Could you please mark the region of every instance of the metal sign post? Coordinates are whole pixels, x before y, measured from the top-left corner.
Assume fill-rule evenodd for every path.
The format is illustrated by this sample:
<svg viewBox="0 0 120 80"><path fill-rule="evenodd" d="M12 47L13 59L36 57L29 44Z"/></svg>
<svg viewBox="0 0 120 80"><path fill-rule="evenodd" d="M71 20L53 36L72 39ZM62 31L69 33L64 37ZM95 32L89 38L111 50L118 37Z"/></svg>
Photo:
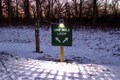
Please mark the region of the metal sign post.
<svg viewBox="0 0 120 80"><path fill-rule="evenodd" d="M64 25L65 24L61 22L60 21L59 26L53 26L52 29L52 45L55 46L60 46L60 61L63 62L64 60L64 46L72 46L72 28Z"/></svg>
<svg viewBox="0 0 120 80"><path fill-rule="evenodd" d="M36 45L36 52L39 53L40 53L40 45L39 32L39 27L40 25L38 20L35 25L35 33Z"/></svg>

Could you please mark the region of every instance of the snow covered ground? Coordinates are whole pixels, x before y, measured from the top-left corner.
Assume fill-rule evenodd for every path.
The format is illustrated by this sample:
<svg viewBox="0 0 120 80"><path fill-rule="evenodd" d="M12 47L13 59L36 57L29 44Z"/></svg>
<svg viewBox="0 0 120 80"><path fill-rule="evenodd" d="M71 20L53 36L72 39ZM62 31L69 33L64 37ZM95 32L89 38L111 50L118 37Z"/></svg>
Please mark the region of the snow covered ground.
<svg viewBox="0 0 120 80"><path fill-rule="evenodd" d="M0 61L1 59L0 66L0 80L50 80L48 79L55 80L105 80L120 80L120 69L119 71L120 63L120 31L111 31L105 32L101 31L89 30L80 30L82 29L77 30L73 30L73 46L71 47L64 47L65 49L65 62L61 63L59 61L60 46L52 46L51 41L51 29L45 29L41 28L40 31L40 43L41 48L40 48L43 52L42 54L36 53L34 53L35 49L35 34L34 29L30 28L29 29L9 28L0 28Z"/></svg>

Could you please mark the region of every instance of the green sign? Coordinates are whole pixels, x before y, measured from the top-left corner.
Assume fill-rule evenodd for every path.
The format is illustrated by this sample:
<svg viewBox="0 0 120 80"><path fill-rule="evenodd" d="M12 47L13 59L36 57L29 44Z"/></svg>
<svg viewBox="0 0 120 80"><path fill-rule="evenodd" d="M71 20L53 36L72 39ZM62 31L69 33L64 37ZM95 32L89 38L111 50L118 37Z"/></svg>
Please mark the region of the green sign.
<svg viewBox="0 0 120 80"><path fill-rule="evenodd" d="M72 46L72 28L71 27L63 26L62 27L58 26L53 26L52 29L52 45L55 46Z"/></svg>

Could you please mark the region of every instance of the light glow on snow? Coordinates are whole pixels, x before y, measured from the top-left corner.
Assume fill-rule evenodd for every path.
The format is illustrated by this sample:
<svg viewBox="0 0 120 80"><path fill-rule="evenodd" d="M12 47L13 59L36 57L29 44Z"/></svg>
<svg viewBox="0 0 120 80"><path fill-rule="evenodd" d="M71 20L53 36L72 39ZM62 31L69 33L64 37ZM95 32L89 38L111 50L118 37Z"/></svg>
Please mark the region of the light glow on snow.
<svg viewBox="0 0 120 80"><path fill-rule="evenodd" d="M20 61L18 64L16 63L15 62L16 66L10 66L9 68L11 72L13 68L14 70L15 68L17 69L13 71L16 72L19 74L26 75L24 76L29 76L29 78L34 78L38 77L46 79L55 79L62 80L63 78L66 79L73 79L77 80L82 79L87 79L87 80L89 79L96 80L97 77L101 77L98 79L103 80L104 80L104 78L108 80L111 80L116 78L116 76L112 73L108 71L107 70L104 66L101 65L97 66L95 64L89 65L90 64L86 65L82 64L83 65L79 64L78 65L76 64L72 64L72 66L68 65L70 64L58 63L56 64L55 62L47 61L39 62L38 60L37 64L35 62L37 61L32 60L28 61L22 60L24 61ZM34 66L38 66L40 64L42 64L39 68ZM21 66L21 67L17 67L17 65L21 65ZM62 70L62 69L66 67L66 69ZM51 66L50 64L54 65L55 66ZM33 67L32 67L29 65L33 65ZM104 70L102 73L101 70ZM22 64L24 66L24 67L22 67ZM28 65L26 66L25 66L24 65ZM73 70L76 69L75 71ZM19 64L20 62L21 64ZM14 65L14 62L13 63ZM47 64L49 65L46 65Z"/></svg>

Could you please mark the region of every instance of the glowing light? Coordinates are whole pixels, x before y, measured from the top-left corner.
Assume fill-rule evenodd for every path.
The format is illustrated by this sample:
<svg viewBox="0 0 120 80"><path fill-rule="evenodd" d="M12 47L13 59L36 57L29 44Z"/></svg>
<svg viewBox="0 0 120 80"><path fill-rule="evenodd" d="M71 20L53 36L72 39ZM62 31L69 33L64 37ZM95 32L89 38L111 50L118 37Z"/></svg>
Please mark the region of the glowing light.
<svg viewBox="0 0 120 80"><path fill-rule="evenodd" d="M59 26L60 28L64 28L65 27L63 23L60 23Z"/></svg>

